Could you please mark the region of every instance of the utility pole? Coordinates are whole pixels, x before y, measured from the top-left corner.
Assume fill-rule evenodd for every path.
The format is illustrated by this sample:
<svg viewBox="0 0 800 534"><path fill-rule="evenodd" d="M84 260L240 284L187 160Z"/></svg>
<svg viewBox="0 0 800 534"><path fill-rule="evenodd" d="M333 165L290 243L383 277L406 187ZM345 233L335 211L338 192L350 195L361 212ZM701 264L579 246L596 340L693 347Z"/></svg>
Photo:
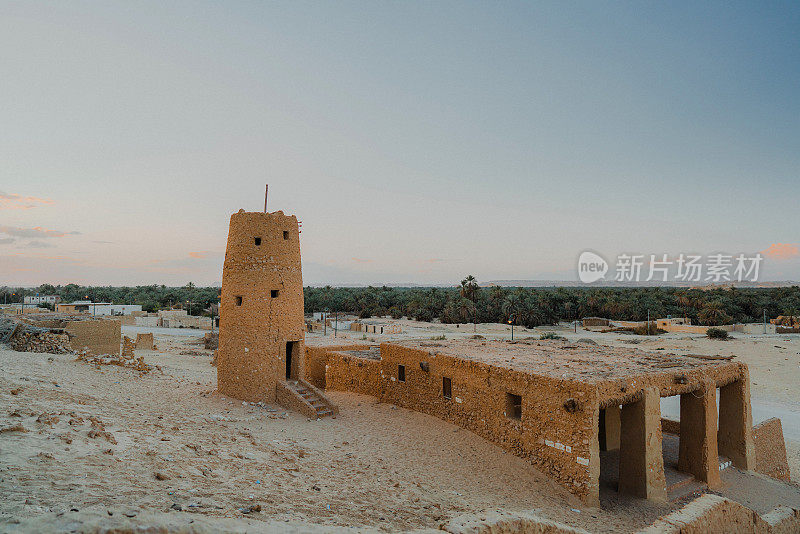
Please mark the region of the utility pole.
<svg viewBox="0 0 800 534"><path fill-rule="evenodd" d="M762 333L766 334L767 333L766 320L766 309L764 309L763 312L763 328L764 332Z"/></svg>
<svg viewBox="0 0 800 534"><path fill-rule="evenodd" d="M647 319L647 334L650 335L650 311L648 308Z"/></svg>
<svg viewBox="0 0 800 534"><path fill-rule="evenodd" d="M335 311L335 316L334 331L334 335L335 339L337 337L338 327L338 311L339 310Z"/></svg>

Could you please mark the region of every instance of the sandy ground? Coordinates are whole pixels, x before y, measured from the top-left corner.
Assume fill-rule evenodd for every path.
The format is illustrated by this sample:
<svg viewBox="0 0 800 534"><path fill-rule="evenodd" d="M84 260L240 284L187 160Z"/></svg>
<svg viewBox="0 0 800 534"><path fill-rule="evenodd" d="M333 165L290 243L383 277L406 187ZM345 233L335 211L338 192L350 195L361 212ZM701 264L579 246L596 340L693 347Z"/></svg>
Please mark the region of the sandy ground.
<svg viewBox="0 0 800 534"><path fill-rule="evenodd" d="M159 352L136 351L161 369L142 376L133 370L112 366L95 367L66 355L19 353L0 348L0 428L20 427L26 430L0 432L0 531L58 531L87 529L92 525L162 525L174 530L184 528L232 531L333 531L350 527L364 531L397 531L436 527L451 518L497 510L525 511L595 532L629 532L648 524L679 504L661 505L607 494L601 496L603 509L586 509L528 464L471 433L429 416L383 404L370 397L344 393L329 394L342 411L337 419L310 420L277 407L247 405L215 394L216 372L197 336L156 333ZM684 338L644 340L637 347L725 354L731 351L751 365L754 399L766 398L795 415L798 339L739 340L720 342ZM472 335L472 326L409 325L405 337ZM624 344L634 338L580 332L569 337L595 337L601 343ZM504 325L478 325L478 332L489 337L505 337ZM793 476L800 470L797 442L792 443Z"/></svg>

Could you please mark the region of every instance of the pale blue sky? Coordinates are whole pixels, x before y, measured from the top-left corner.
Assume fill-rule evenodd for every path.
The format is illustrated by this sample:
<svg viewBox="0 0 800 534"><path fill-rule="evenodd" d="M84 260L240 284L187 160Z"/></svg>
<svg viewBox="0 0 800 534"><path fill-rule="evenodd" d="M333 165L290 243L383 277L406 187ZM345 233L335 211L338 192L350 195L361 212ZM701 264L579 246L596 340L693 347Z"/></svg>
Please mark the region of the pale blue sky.
<svg viewBox="0 0 800 534"><path fill-rule="evenodd" d="M666 253L757 252L775 243L800 243L800 3L650 3L290 2L0 2L0 194L51 200L0 199L0 283L70 282L109 284L219 282L230 212L262 209L264 183L270 183L270 208L296 214L303 222L302 244L305 283L453 283L469 272L481 279L573 279L577 255L588 247L611 258L619 252ZM766 278L800 280L800 255L765 264Z"/></svg>

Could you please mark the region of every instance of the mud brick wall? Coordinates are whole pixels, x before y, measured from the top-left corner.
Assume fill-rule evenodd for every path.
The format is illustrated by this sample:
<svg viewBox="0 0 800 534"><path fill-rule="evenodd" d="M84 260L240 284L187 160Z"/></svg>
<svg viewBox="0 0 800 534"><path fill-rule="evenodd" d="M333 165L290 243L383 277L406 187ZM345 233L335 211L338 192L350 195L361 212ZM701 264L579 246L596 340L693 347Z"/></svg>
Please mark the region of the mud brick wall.
<svg viewBox="0 0 800 534"><path fill-rule="evenodd" d="M110 355L119 356L121 343L121 321L116 320L90 320L72 321L67 324L65 328L66 333L70 335L70 349L77 351L86 350L95 355L109 354Z"/></svg>
<svg viewBox="0 0 800 534"><path fill-rule="evenodd" d="M326 367L329 355L332 351L349 350L367 350L372 345L366 344L358 344L348 343L346 344L340 344L321 346L310 346L306 345L305 349L306 353L305 364L305 379L316 387L323 390L326 389Z"/></svg>
<svg viewBox="0 0 800 534"><path fill-rule="evenodd" d="M598 428L599 404L596 391L591 384L547 378L411 348L385 343L381 347L381 400L438 417L467 429L529 461L589 505L599 505L599 471ZM521 420L511 417L508 394L520 395L522 403ZM450 400L443 395L443 377L450 378L452 393ZM405 383L398 379L398 365L405 365Z"/></svg>
<svg viewBox="0 0 800 534"><path fill-rule="evenodd" d="M753 439L755 447L755 471L773 478L789 482L790 475L781 421L777 418L771 418L753 427Z"/></svg>
<svg viewBox="0 0 800 534"><path fill-rule="evenodd" d="M782 534L800 531L800 512L783 507L779 507L769 513L762 516L741 504L711 493L706 493L677 510L661 518L648 527L641 530L638 534L681 534L734 533Z"/></svg>
<svg viewBox="0 0 800 534"><path fill-rule="evenodd" d="M305 328L298 224L295 216L286 216L280 211L272 213L254 213L241 210L231 216L223 273L219 346L217 357L218 388L221 393L236 398L253 402L275 402L277 382L286 378L287 342L294 342L291 359L293 377L304 377L305 350L303 346Z"/></svg>
<svg viewBox="0 0 800 534"><path fill-rule="evenodd" d="M381 367L381 361L373 359L362 358L343 352L332 351L328 353L325 380L327 389L335 391L348 391L361 394L380 396L380 385L379 378Z"/></svg>
<svg viewBox="0 0 800 534"><path fill-rule="evenodd" d="M138 333L136 339L135 348L141 350L155 350L154 338L152 333Z"/></svg>
<svg viewBox="0 0 800 534"><path fill-rule="evenodd" d="M127 336L123 336L122 343L121 358L124 360L133 359L135 355L134 353L135 345L132 339Z"/></svg>

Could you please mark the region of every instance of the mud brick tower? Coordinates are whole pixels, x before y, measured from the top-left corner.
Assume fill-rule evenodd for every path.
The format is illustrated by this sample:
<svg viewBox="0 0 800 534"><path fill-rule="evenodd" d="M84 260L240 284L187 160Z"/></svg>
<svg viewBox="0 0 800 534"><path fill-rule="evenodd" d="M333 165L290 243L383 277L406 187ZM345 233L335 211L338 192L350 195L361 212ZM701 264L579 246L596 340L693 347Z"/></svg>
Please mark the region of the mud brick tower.
<svg viewBox="0 0 800 534"><path fill-rule="evenodd" d="M304 376L304 308L298 221L295 216L287 216L281 211L266 213L240 211L231 216L226 252L223 269L219 346L217 357L218 391L228 396L252 402L275 402L277 390L291 380L296 381Z"/></svg>

